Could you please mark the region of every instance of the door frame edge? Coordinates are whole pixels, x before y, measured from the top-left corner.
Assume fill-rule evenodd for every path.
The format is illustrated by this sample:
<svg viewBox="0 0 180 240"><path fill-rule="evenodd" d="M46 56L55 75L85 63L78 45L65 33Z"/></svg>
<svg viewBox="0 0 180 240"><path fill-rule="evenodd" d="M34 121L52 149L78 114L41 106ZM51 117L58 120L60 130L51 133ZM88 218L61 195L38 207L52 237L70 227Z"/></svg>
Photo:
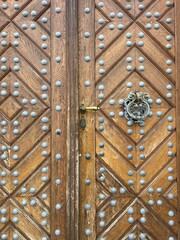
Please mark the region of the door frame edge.
<svg viewBox="0 0 180 240"><path fill-rule="evenodd" d="M67 187L66 195L67 193L67 216L66 221L67 229L67 233L66 240L77 240L79 233L79 135L78 130L79 116L78 81L79 77L78 76L78 0L66 0L66 15L67 23L66 27L67 47L67 93L68 108L67 113L68 117L67 128Z"/></svg>
<svg viewBox="0 0 180 240"><path fill-rule="evenodd" d="M178 212L177 210L178 216L178 226L179 224L178 231L178 240L180 240L180 72L179 68L180 64L180 48L178 47L178 43L180 46L180 2L179 0L175 0L175 42L176 50L175 48L176 73L176 125L177 139L176 137L177 145L177 186L178 208Z"/></svg>

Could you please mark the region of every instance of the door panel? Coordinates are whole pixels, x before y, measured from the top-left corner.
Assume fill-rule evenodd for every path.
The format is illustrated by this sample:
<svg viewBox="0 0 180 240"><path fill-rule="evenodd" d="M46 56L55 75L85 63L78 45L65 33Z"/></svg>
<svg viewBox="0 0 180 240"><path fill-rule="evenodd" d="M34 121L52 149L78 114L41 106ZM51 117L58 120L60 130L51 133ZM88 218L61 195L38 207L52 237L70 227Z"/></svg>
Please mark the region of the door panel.
<svg viewBox="0 0 180 240"><path fill-rule="evenodd" d="M175 25L175 5L173 1L160 0L152 1L130 1L106 0L100 1L91 0L87 1L79 1L79 93L80 105L100 107L97 111L89 110L80 113L80 118L86 121L86 128L80 130L80 239L152 239L167 240L178 239L178 224L179 215L177 193L177 170L176 147L177 143L176 122L177 113L176 108L176 91L177 87L176 80L176 63L177 49L175 43L176 36ZM138 92L149 93L150 111L144 123L140 125L125 116L125 102L130 92Z"/></svg>
<svg viewBox="0 0 180 240"><path fill-rule="evenodd" d="M178 33L175 15L180 7L177 2L163 0L104 0L100 1L92 0L52 0L25 0L21 1L3 0L0 11L0 139L0 239L28 239L32 240L61 239L150 239L169 240L178 239L179 223L178 195L179 161L179 131L178 82L178 54L177 41ZM141 126L125 117L124 101L130 93L139 91L149 94L150 112ZM78 137L77 130L77 114L78 70L79 72L79 105L99 107L97 111L80 111L79 119L84 130L80 127ZM77 144L79 136L79 155Z"/></svg>
<svg viewBox="0 0 180 240"><path fill-rule="evenodd" d="M65 163L66 151L66 90L66 5L65 1L41 1L37 0L31 1L17 1L10 0L1 2L0 19L1 41L0 48L1 57L0 86L1 91L0 102L0 114L1 128L0 145L1 149L0 180L1 187L0 194L0 239L34 239L32 240L48 239L65 239L66 231L66 167Z"/></svg>

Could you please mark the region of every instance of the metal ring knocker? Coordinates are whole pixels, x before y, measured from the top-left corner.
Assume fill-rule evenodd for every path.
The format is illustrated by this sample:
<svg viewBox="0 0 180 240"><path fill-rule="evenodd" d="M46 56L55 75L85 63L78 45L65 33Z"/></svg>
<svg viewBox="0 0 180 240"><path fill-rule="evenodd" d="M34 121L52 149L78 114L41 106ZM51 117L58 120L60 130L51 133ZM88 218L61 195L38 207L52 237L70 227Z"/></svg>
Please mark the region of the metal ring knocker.
<svg viewBox="0 0 180 240"><path fill-rule="evenodd" d="M124 104L125 114L125 118L128 120L130 120L140 125L140 126L144 125L144 122L147 116L149 115L150 111L150 106L148 102L149 98L150 100L150 95L147 93L145 93L138 91L134 92L130 92L127 98L125 99Z"/></svg>

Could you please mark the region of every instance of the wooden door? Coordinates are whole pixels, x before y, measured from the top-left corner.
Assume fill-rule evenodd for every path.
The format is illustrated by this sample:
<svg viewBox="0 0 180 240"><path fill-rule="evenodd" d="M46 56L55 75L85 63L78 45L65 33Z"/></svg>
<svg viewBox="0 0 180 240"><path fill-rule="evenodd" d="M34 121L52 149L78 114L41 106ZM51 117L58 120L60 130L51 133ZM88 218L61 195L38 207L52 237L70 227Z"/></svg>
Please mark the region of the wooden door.
<svg viewBox="0 0 180 240"><path fill-rule="evenodd" d="M178 0L106 0L2 0L0 4L0 152L0 239L40 240L79 239L99 240L132 239L171 240L180 238L179 189L179 159L180 153L179 142L180 120L179 93L179 51L178 46L180 30L178 26L180 5ZM139 124L131 119L126 119L124 104L131 92L137 97L142 95L138 92L147 93L144 110L149 110L144 123ZM83 103L85 107L98 106L98 110L78 111ZM81 124L84 130L78 124L82 118Z"/></svg>
<svg viewBox="0 0 180 240"><path fill-rule="evenodd" d="M21 0L17 1L11 0L3 0L0 4L0 51L1 55L0 62L0 134L1 159L0 164L0 239L27 239L31 240L62 239L66 239L66 165L66 126L67 122L66 111L67 102L66 97L67 84L66 75L66 1L53 0L50 4L50 0Z"/></svg>
<svg viewBox="0 0 180 240"><path fill-rule="evenodd" d="M79 84L80 88L79 99L80 105L100 107L98 111L88 110L80 115L83 124L86 119L86 126L84 130L80 129L80 239L118 240L123 239L134 239L169 240L180 239L179 213L178 195L179 183L179 130L179 99L177 90L179 85L179 48L177 43L179 31L177 27L179 23L179 1L153 0L86 0L79 0ZM130 97L137 96L138 92L147 93L150 110L144 122L138 124L136 119L128 114L126 104L130 104L131 100L126 99ZM130 111L135 112L132 107Z"/></svg>

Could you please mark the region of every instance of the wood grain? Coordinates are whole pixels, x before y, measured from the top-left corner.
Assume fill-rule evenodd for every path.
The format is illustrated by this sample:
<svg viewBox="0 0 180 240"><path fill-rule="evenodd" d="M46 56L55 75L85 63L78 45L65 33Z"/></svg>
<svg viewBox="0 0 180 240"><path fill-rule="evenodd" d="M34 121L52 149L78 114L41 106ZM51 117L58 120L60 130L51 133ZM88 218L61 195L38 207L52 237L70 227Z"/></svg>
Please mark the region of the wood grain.
<svg viewBox="0 0 180 240"><path fill-rule="evenodd" d="M95 113L91 112L86 112L85 117L87 126L84 131L79 127L79 148L80 154L79 158L80 170L80 186L79 199L80 203L79 214L80 218L79 235L79 239L84 240L85 238L94 239L96 238L95 231L95 191L94 193L95 185ZM94 69L95 63L94 58L95 60L94 50L95 46L94 37L94 14L94 1L92 0L88 1L88 6L90 9L90 13L84 13L85 5L85 1L81 0L79 2L79 95L79 105L83 104L86 106L95 106L95 78ZM90 37L86 39L84 36L84 32L90 32ZM88 88L84 85L86 80L89 80L91 84ZM85 56L90 56L90 62L85 62ZM90 205L90 210L86 210L85 207L86 203ZM88 178L90 180L90 184L85 184L85 182ZM87 153L90 158L86 158ZM79 119L82 117L80 113ZM89 235L86 235L86 231Z"/></svg>
<svg viewBox="0 0 180 240"><path fill-rule="evenodd" d="M139 239L143 233L146 239L166 239L171 237L178 239L179 224L178 189L178 160L176 160L176 150L179 151L178 118L177 81L177 43L174 18L175 8L173 2L169 7L165 0L151 1L151 0L143 2L143 9L138 1L113 1L105 0L101 2L97 1L95 7L94 49L96 57L94 63L96 67L94 70L96 78L95 88L96 96L96 105L101 108L96 113L96 124L95 135L89 136L88 130L93 128L92 122L88 123L85 130L87 134L85 139L80 133L80 150L84 145L93 148L93 140L96 150L94 193L90 196L93 197L96 193L96 217L91 216L96 225L96 231L85 239L129 239L133 237ZM153 101L150 107L152 112L151 116L146 118L145 124L142 128L136 124L131 125L123 115L124 109L123 100L125 100L129 93L136 91L148 92ZM87 76L88 66L79 60L79 68L81 72L79 80L81 90ZM84 183L84 178L90 175L83 163L80 167L80 185ZM80 208L85 208L81 199L88 199L90 194L80 187ZM80 91L79 97L87 100L92 96L90 91ZM82 40L82 35L79 39L80 43L80 55L88 49ZM80 222L88 221L89 215L82 214L84 210L80 210ZM88 22L82 22L80 17L78 23L88 31ZM124 27L119 28L119 34L116 27L123 23ZM94 113L89 111L86 115L87 120L89 115ZM167 35L173 36L170 40L166 39ZM94 171L92 171L91 178L94 178ZM152 24L148 30L147 24ZM142 214L142 209L147 212ZM174 212L172 217L170 211ZM86 227L82 225L83 231ZM172 18L169 25L169 18Z"/></svg>
<svg viewBox="0 0 180 240"><path fill-rule="evenodd" d="M178 22L180 21L180 2L176 0L175 3L175 10L176 8L175 15L175 22L176 42L175 40L176 44L176 92L177 90L176 101L177 105L176 106L176 115L177 137L176 142L177 140L177 171L178 191L177 196L178 194L178 207L177 216L178 224L178 236L180 240L180 173L179 175L180 169L180 161L178 160L180 156L180 108L179 104L180 100L180 76L179 72L180 56L180 51L178 47L177 47L179 43L180 39L180 30Z"/></svg>
<svg viewBox="0 0 180 240"><path fill-rule="evenodd" d="M51 238L56 239L66 239L66 197L66 183L67 171L66 167L67 149L67 110L67 97L66 66L67 62L66 41L66 1L59 2L58 0L52 2L51 11L52 20L51 21L51 83L52 89L51 93L52 119L52 126L51 145L52 149L51 174L51 213ZM61 31L61 37L57 38L55 35L57 31ZM56 207L57 203L61 205L61 209L57 210ZM55 10L58 6L61 10L60 9L60 13L56 13ZM61 84L61 87L57 87L56 83L58 80ZM59 56L61 59L60 63L55 60ZM55 183L58 178L61 182L59 185ZM57 160L57 154L60 154L61 158L60 160ZM60 106L61 110L59 111L56 110L57 106ZM58 229L61 234L55 234ZM58 129L60 130L60 134L56 134Z"/></svg>

